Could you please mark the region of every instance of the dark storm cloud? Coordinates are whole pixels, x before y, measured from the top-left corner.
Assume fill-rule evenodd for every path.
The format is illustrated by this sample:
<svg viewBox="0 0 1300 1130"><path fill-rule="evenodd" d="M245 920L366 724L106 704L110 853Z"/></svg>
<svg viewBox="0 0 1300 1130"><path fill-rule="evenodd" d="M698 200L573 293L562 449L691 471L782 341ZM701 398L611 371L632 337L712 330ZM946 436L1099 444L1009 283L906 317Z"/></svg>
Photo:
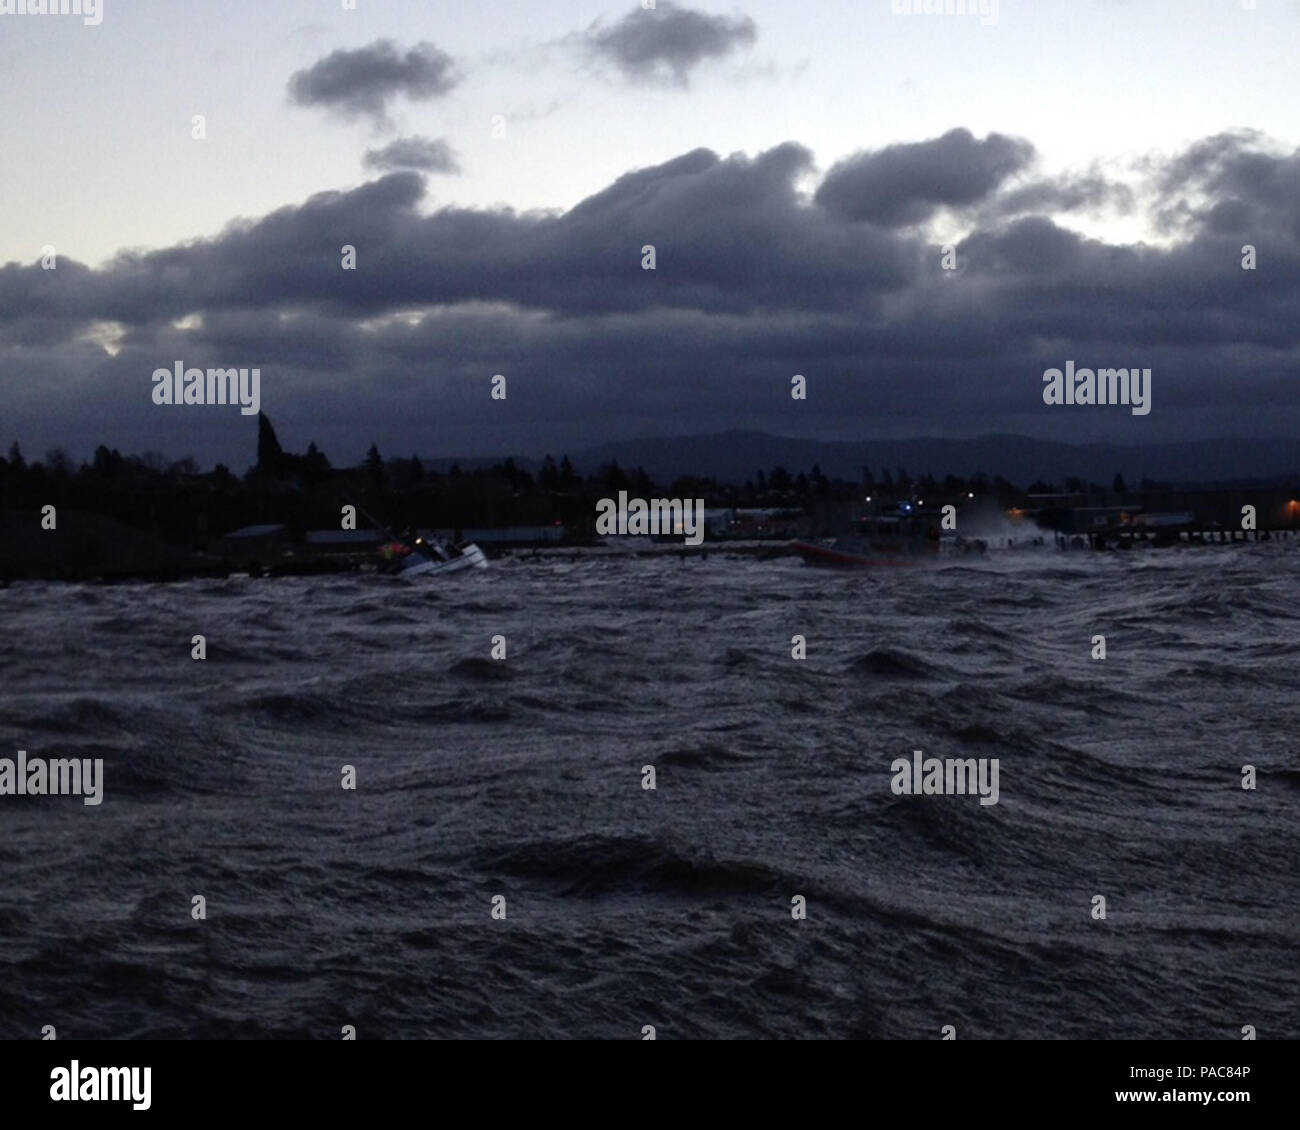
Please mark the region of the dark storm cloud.
<svg viewBox="0 0 1300 1130"><path fill-rule="evenodd" d="M292 101L303 106L319 106L351 116L369 116L383 120L389 101L400 95L416 101L429 99L448 93L458 82L452 58L431 43L423 42L402 53L391 40L382 39L356 50L340 49L291 76L288 87Z"/></svg>
<svg viewBox="0 0 1300 1130"><path fill-rule="evenodd" d="M1035 153L1030 142L994 133L979 142L967 129L955 129L932 141L893 145L877 151L858 154L833 166L823 181L815 197L822 206L849 219L893 227L915 224L927 219L940 206L966 206L984 199L1009 177L1027 167Z"/></svg>
<svg viewBox="0 0 1300 1130"><path fill-rule="evenodd" d="M1160 205L1158 213L1166 230L1176 230L1181 227L1203 227L1207 232L1223 234L1248 234L1253 227L1266 233L1279 224L1289 224L1292 237L1300 237L1296 204L1300 197L1300 153L1285 156L1268 151L1263 138L1254 131L1234 131L1203 139L1161 168L1156 179Z"/></svg>
<svg viewBox="0 0 1300 1130"><path fill-rule="evenodd" d="M216 237L148 253L125 253L97 271L62 257L56 272L14 263L0 269L0 411L34 451L78 437L141 449L160 446L158 427L181 428L169 450L207 455L223 425L201 412L162 417L148 401L149 375L159 365L262 365L264 404L290 442L314 437L339 458L354 458L358 422L387 449L467 452L477 444L521 451L580 439L760 426L777 432L842 436L847 428L933 434L964 429L1068 433L1068 438L1179 438L1189 430L1299 428L1293 377L1300 354L1300 233L1299 154L1269 154L1248 138L1210 139L1120 187L1088 179L1010 180L1007 168L1023 168L1029 143L960 134L896 149L919 160L857 158L834 168L810 200L800 188L813 168L812 153L792 141L750 157L697 150L623 176L564 213L426 207L425 178L407 170L229 226ZM1065 362L1154 368L1154 413L1138 422L1102 411L1053 414L1041 404L1041 372ZM1077 208L1112 205L1129 191L1176 222L1169 246L1102 243L1063 226ZM927 213L938 201L970 204L959 277L945 273L931 235L896 218ZM509 374L510 398L494 406L486 387L491 373ZM790 401L791 374L809 376L810 400ZM1260 270L1241 270L1242 243L1260 248ZM340 269L342 245L356 247L357 270ZM95 344L114 322L116 358ZM656 271L641 269L643 245L655 245ZM882 223L862 223L863 201ZM927 182L918 167L942 171Z"/></svg>
<svg viewBox="0 0 1300 1130"><path fill-rule="evenodd" d="M707 60L724 57L737 49L751 45L757 40L757 27L752 18L716 16L682 7L665 0L652 10L635 9L611 27L594 26L587 32L586 45L591 53L613 64L627 78L634 81L654 81L669 78L683 87L687 84L691 71Z"/></svg>
<svg viewBox="0 0 1300 1130"><path fill-rule="evenodd" d="M496 301L576 316L666 304L705 310L741 312L788 303L793 289L811 307L857 305L904 283L916 264L907 246L885 233L852 227L801 201L793 181L811 167L811 153L790 142L751 158L737 155L724 159L704 149L627 176L563 215L446 208L425 216L419 209L425 190L423 178L412 172L394 173L349 192L319 193L300 207L281 209L254 223L240 222L213 239L153 253L122 255L101 272L85 273L54 291L40 309L77 310L86 316L136 324L175 319L194 311L281 303L296 306L315 304L361 316L414 304ZM359 266L356 272L340 270L340 247L356 246ZM660 269L641 271L642 246L655 245ZM25 312L21 299L0 312L0 326Z"/></svg>
<svg viewBox="0 0 1300 1130"><path fill-rule="evenodd" d="M1008 216L1029 213L1057 213L1110 210L1122 215L1130 212L1134 205L1133 191L1126 185L1109 180L1098 173L1094 172L1079 176L1064 176L1034 181L1001 193L990 203L993 214Z"/></svg>
<svg viewBox="0 0 1300 1130"><path fill-rule="evenodd" d="M364 165L368 168L383 171L406 169L438 173L457 173L461 171L456 157L446 139L432 139L421 137L407 137L396 139L387 145L377 149L368 150L364 157Z"/></svg>

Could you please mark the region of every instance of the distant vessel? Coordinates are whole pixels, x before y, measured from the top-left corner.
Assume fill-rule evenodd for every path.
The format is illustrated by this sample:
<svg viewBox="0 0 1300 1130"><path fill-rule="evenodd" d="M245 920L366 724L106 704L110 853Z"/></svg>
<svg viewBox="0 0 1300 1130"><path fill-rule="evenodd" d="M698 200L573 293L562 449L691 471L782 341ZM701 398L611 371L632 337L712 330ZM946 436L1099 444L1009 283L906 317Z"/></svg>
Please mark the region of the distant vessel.
<svg viewBox="0 0 1300 1130"><path fill-rule="evenodd" d="M399 539L380 547L380 553L385 559L384 571L395 573L405 579L449 574L473 568L487 568L487 559L480 547L473 543L451 544L418 536L408 541Z"/></svg>
<svg viewBox="0 0 1300 1130"><path fill-rule="evenodd" d="M400 535L379 522L357 503L352 503L389 541L379 546L378 553L381 558L380 571L412 580L421 577L445 575L470 569L487 567L487 558L479 546L473 542L457 543L445 542L431 535L427 537L408 526Z"/></svg>
<svg viewBox="0 0 1300 1130"><path fill-rule="evenodd" d="M792 546L808 564L835 567L890 567L923 565L937 561L940 555L941 537L937 514L921 513L910 503L898 503L855 521L852 532L817 542L795 541Z"/></svg>

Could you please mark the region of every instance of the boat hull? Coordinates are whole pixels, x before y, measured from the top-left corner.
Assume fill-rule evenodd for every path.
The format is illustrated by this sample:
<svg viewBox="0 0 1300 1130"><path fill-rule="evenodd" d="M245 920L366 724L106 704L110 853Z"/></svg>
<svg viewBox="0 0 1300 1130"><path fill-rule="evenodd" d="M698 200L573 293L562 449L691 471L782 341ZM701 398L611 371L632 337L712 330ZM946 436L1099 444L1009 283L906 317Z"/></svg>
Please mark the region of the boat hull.
<svg viewBox="0 0 1300 1130"><path fill-rule="evenodd" d="M935 552L915 553L900 552L896 553L873 551L868 548L861 551L797 541L792 544L792 548L801 555L807 564L832 568L897 568L916 567L934 563L937 559Z"/></svg>
<svg viewBox="0 0 1300 1130"><path fill-rule="evenodd" d="M408 580L443 575L465 571L470 569L487 567L487 560L485 554L476 544L471 543L462 547L460 555L446 560L438 560L424 558L403 568L400 573L401 577Z"/></svg>

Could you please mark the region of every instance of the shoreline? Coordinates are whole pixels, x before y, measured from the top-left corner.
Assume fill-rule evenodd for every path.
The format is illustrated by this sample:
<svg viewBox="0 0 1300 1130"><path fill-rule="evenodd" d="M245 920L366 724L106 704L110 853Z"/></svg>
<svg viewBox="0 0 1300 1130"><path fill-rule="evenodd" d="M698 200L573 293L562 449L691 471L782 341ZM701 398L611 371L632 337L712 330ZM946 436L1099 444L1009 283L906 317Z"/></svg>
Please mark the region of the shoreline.
<svg viewBox="0 0 1300 1130"><path fill-rule="evenodd" d="M190 562L171 560L133 568L107 570L76 566L0 574L0 590L24 582L104 585L182 583L195 580L223 580L232 577L271 580L295 577L354 575L384 575L370 555L337 555L317 557L289 556L266 562L201 559ZM1259 545L1300 546L1300 530L1251 531L1185 531L1172 538L1147 531L1113 531L1064 537L1040 530L1037 543L1009 544L1006 538L985 539L988 552L976 554L943 553L926 560L925 564L977 560L996 560L1006 555L1045 554L1087 554L1152 550L1182 550ZM775 541L715 541L692 545L677 542L619 545L604 544L513 546L488 555L493 562L534 563L592 560L613 561L652 557L707 560L711 556L754 557L764 561L800 556L795 539Z"/></svg>

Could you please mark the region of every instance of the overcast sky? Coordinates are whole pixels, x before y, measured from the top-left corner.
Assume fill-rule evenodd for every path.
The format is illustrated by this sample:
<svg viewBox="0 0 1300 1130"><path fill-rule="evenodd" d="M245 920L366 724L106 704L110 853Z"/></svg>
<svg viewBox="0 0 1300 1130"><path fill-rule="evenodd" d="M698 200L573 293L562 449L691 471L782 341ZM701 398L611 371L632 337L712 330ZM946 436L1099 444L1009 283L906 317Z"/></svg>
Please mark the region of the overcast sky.
<svg viewBox="0 0 1300 1130"><path fill-rule="evenodd" d="M751 428L826 439L1012 432L1052 439L1139 442L1222 435L1297 435L1300 319L1299 3L1274 0L1003 0L987 15L898 15L899 0L719 3L474 3L343 0L104 0L98 26L71 15L0 14L0 263L0 443L20 439L30 459L57 444L84 458L96 444L247 465L256 428L233 407L156 407L150 374L160 366L260 366L262 406L291 450L314 439L338 464L358 459L373 439L387 455L556 454L609 439ZM1152 368L1152 411L1044 405L1042 372L1066 364ZM942 270L941 245L957 243L957 271ZM790 399L792 374L808 377L808 400ZM490 399L494 373L507 375L507 400ZM341 269L342 245L357 247L357 271ZM1241 270L1244 244L1257 248L1258 269ZM642 270L642 245L656 246L656 270Z"/></svg>

